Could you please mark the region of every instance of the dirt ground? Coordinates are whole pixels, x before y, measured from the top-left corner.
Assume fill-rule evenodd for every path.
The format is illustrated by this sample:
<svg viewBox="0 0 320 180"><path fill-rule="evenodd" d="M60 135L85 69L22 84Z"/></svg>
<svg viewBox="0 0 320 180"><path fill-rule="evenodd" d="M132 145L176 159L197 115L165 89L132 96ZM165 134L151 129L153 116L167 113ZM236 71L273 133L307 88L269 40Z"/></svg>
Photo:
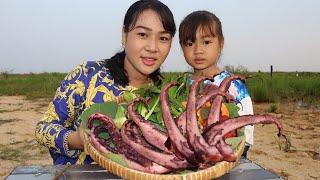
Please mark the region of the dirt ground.
<svg viewBox="0 0 320 180"><path fill-rule="evenodd" d="M269 113L266 111L270 108L270 104L254 104L254 110L255 114L270 114L276 116L283 123L286 134L290 137L292 145L288 152L280 150L278 140L276 137L277 129L275 125L259 125L255 126L255 143L248 152L248 158L254 162L271 171L289 180L302 179L320 179L320 106L309 106L298 103L285 103L278 105L279 109L274 113ZM5 178L16 166L23 165L51 165L52 161L47 149L37 144L34 134L35 126L46 110L49 99L44 99L29 101L21 96L0 96L0 134L1 138L0 147L0 179Z"/></svg>

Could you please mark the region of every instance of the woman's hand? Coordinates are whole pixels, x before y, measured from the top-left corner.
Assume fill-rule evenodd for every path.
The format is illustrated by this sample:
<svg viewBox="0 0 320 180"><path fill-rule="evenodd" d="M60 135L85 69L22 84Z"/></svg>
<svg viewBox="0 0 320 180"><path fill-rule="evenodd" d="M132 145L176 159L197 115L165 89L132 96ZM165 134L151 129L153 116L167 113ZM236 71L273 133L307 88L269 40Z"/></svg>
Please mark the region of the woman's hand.
<svg viewBox="0 0 320 180"><path fill-rule="evenodd" d="M68 137L68 142L69 150L84 150L84 139L82 131L82 129L80 126L77 131L73 132L70 133Z"/></svg>
<svg viewBox="0 0 320 180"><path fill-rule="evenodd" d="M85 132L80 126L77 132L79 132L80 136L80 138L82 142L83 149L86 154L89 155L89 153L85 145L84 144L85 139L84 134Z"/></svg>

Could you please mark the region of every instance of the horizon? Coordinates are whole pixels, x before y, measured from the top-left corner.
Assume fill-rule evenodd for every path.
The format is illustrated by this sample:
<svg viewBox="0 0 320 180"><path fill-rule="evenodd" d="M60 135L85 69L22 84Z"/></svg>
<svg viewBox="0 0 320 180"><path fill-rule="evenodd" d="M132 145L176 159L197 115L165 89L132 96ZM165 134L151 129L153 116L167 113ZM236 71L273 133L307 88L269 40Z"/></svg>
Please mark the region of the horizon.
<svg viewBox="0 0 320 180"><path fill-rule="evenodd" d="M132 4L133 0L125 0L120 2L99 0L91 2L81 0L61 1L43 1L31 0L26 2L17 0L5 0L0 2L0 20L2 24L0 31L0 72L12 72L18 74L49 72L69 73L81 63L92 60L108 59L114 54L121 50L121 30L123 18L128 7ZM320 1L314 0L303 1L297 0L279 0L259 1L249 0L240 2L235 0L225 1L214 1L204 0L183 2L184 8L181 8L181 2L163 0L162 2L170 8L174 16L177 28L184 17L195 10L207 10L213 12L221 21L225 39L225 43L219 67L230 65L235 67L242 66L253 72L269 72L272 64L274 72L320 72L320 55L319 51L320 43L320 10ZM190 71L190 67L185 61L178 41L178 33L176 33L167 59L162 66L162 72L181 72Z"/></svg>

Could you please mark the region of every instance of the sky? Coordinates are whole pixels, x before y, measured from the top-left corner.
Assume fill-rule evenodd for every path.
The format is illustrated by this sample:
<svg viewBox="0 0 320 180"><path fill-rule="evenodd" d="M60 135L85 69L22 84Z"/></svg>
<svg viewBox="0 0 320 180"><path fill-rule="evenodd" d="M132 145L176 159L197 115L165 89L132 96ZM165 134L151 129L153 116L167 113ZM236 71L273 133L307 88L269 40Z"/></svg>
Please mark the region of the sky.
<svg viewBox="0 0 320 180"><path fill-rule="evenodd" d="M21 73L32 73L55 72L67 73L80 64L86 61L110 58L114 54L121 50L121 30L125 13L134 0L94 0L90 1L80 0L58 0L54 1L44 0L0 0L0 72ZM250 71L270 71L271 64L274 71L299 71L320 72L320 0L314 0L196 0L163 0L173 13L177 27L186 15L197 10L207 10L212 12L220 18L225 38L225 44L219 64L220 69L227 65L246 67ZM163 72L190 71L191 69L185 61L180 47L177 33L174 38L171 50L167 59L161 68Z"/></svg>

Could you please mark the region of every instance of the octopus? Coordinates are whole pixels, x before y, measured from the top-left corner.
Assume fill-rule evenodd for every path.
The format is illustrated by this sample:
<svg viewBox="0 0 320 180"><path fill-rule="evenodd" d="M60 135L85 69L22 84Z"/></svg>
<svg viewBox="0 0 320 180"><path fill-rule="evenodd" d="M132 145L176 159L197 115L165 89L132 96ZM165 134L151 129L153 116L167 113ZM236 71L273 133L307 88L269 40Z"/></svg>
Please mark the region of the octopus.
<svg viewBox="0 0 320 180"><path fill-rule="evenodd" d="M162 174L184 170L195 170L212 166L216 163L222 161L235 162L236 158L230 145L225 142L224 135L230 132L247 125L262 124L275 124L279 130L278 135L286 138L282 124L277 118L269 115L248 115L236 117L225 120L220 120L220 112L221 104L225 102L234 102L233 97L228 92L229 86L233 80L240 80L245 82L245 78L239 75L232 75L223 80L219 87L211 84L206 84L199 98L199 87L200 83L206 80L214 80L211 78L203 77L195 80L191 86L185 111L180 116L174 119L171 113L168 91L172 86L180 85L178 82L172 82L165 85L161 91L160 96L161 110L166 132L162 131L156 126L134 110L134 105L139 102L146 104L148 103L147 99L140 97L133 99L129 104L127 109L130 117L123 125L120 130L116 127L112 118L105 114L99 113L92 114L88 119L87 126L90 131L90 137L96 149L103 153L114 153L119 155L124 158L130 168L147 173ZM203 128L203 132L201 132L198 125L197 112L206 102L211 102L207 123ZM110 138L104 139L99 137L100 132L108 132ZM101 121L99 125L91 125L94 120Z"/></svg>

